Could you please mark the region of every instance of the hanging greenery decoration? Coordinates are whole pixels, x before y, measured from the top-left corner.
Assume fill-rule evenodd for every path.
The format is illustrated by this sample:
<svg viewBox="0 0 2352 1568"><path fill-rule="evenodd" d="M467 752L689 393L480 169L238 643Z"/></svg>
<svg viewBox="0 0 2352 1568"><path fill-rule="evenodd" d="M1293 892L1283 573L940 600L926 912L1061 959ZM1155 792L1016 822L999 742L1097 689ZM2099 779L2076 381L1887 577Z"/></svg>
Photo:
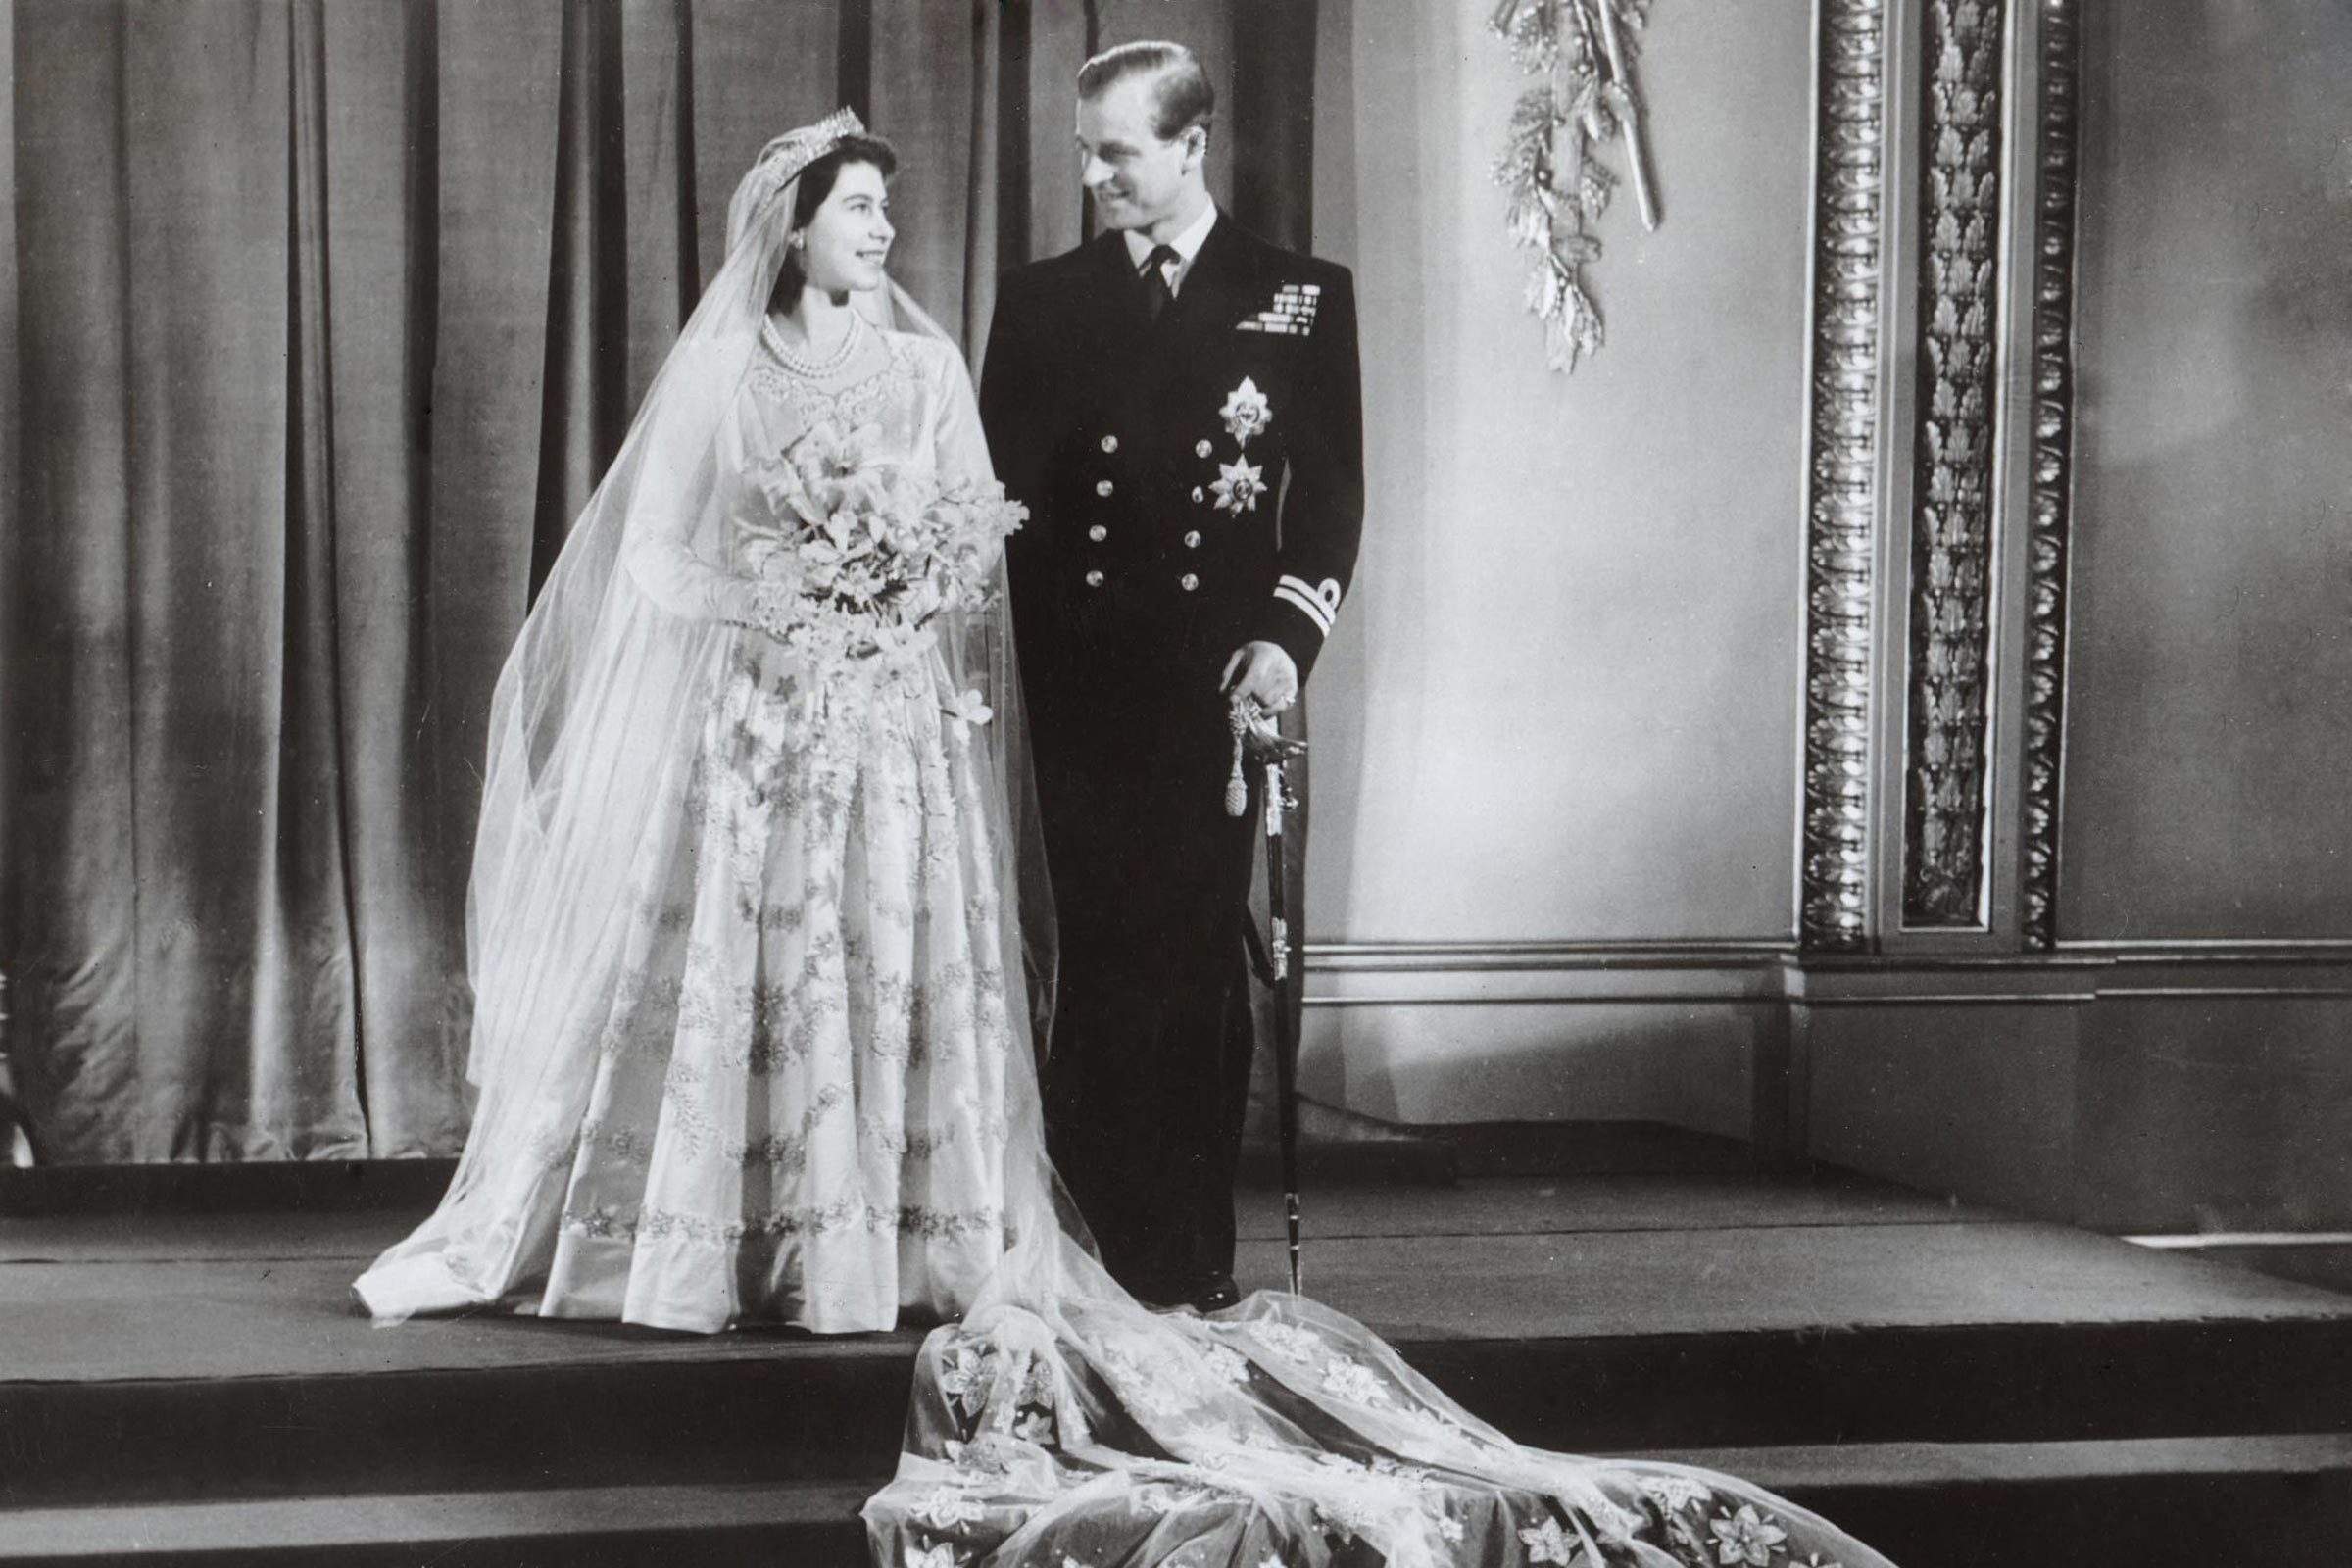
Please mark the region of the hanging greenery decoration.
<svg viewBox="0 0 2352 1568"><path fill-rule="evenodd" d="M1625 168L1645 228L1655 230L1660 217L1646 170L1641 131L1642 104L1632 71L1633 36L1645 23L1646 0L1502 0L1489 25L1509 45L1522 71L1542 80L1521 95L1512 112L1506 148L1494 167L1494 181L1509 191L1508 226L1515 245L1535 253L1526 293L1527 309L1545 324L1548 363L1564 374L1602 346L1602 320L1584 285L1583 269L1601 252L1593 232L1620 175L1597 156L1609 143L1623 138Z"/></svg>

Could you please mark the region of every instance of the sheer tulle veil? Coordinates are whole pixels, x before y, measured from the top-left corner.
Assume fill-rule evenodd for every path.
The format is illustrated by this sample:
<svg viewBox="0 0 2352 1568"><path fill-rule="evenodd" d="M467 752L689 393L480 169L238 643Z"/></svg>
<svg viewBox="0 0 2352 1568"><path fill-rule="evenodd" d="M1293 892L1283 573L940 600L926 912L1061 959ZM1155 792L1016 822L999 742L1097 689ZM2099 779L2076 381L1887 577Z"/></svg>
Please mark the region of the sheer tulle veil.
<svg viewBox="0 0 2352 1568"><path fill-rule="evenodd" d="M485 1302L512 1295L549 1249L615 988L627 985L626 918L677 834L720 644L756 620L752 585L726 573L719 430L748 373L784 257L802 171L864 127L846 110L770 141L729 202L727 256L651 384L615 460L580 514L528 616L496 685L467 908L468 968L474 1010L467 1075L478 1091L473 1124L451 1188L434 1215L361 1280L360 1293L381 1321L397 1321L404 1301L461 1294ZM1033 1010L1011 1009L1020 1039L1007 1095L1011 1130L1006 1220L1032 1237L1057 1227L1037 1107L1034 1043L1045 1040L1055 970L1053 922L1001 564L993 610L943 625L936 643L954 691L980 690L993 717L971 733L991 778L997 882L1031 918L1004 918L1004 973L1029 977ZM876 324L946 337L894 283L854 301ZM681 583L674 562L707 563Z"/></svg>

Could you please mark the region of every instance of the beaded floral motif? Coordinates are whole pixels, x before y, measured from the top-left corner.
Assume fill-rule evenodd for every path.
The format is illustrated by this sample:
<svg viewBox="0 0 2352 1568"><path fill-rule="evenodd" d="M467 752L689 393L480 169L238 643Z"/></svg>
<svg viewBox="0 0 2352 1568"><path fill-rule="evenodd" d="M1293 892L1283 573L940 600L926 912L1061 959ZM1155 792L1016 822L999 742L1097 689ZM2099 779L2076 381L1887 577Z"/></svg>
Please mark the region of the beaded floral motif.
<svg viewBox="0 0 2352 1568"><path fill-rule="evenodd" d="M1250 1331L1256 1340L1287 1359L1309 1367L1329 1352L1325 1343L1310 1330L1277 1323L1259 1323L1251 1326Z"/></svg>
<svg viewBox="0 0 2352 1568"><path fill-rule="evenodd" d="M912 444L913 424L919 417L922 375L913 358L910 338L889 333L880 338L886 352L878 364L861 355L840 377L812 382L787 368L768 352L756 359L748 376L754 392L787 408L804 428L828 418L845 429L877 423L892 446L901 450Z"/></svg>
<svg viewBox="0 0 2352 1568"><path fill-rule="evenodd" d="M1539 1526L1521 1529L1518 1533L1520 1542L1527 1547L1529 1563L1558 1565L1562 1568L1577 1568L1580 1563L1591 1568L1601 1568L1597 1555L1588 1554L1585 1540L1567 1535L1557 1519L1545 1519Z"/></svg>
<svg viewBox="0 0 2352 1568"><path fill-rule="evenodd" d="M826 1204L778 1210L732 1222L712 1220L700 1215L654 1209L643 1212L634 1233L655 1239L676 1239L707 1246L749 1246L776 1243L792 1238L861 1230L873 1235L906 1235L934 1238L961 1238L998 1235L1003 1231L1003 1215L995 1208L962 1210L905 1205L895 1210L862 1203L852 1197Z"/></svg>
<svg viewBox="0 0 2352 1568"><path fill-rule="evenodd" d="M1321 1382L1324 1390L1356 1404L1383 1405L1389 1402L1387 1385L1373 1370L1357 1362L1335 1357L1324 1370Z"/></svg>
<svg viewBox="0 0 2352 1568"><path fill-rule="evenodd" d="M1229 1348L1221 1345L1213 1345L1203 1349L1202 1354L1211 1371L1227 1381L1239 1385L1249 1382L1250 1371L1247 1359Z"/></svg>
<svg viewBox="0 0 2352 1568"><path fill-rule="evenodd" d="M984 1518L986 1507L967 1494L952 1487L941 1487L916 1511L916 1517L937 1529L948 1530Z"/></svg>

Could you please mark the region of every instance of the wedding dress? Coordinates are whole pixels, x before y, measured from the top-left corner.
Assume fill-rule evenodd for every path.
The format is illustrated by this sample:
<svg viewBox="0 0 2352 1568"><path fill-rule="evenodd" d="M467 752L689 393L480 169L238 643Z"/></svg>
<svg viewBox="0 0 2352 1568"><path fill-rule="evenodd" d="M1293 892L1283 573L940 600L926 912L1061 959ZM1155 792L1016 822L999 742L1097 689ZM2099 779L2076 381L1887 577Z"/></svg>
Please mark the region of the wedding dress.
<svg viewBox="0 0 2352 1568"><path fill-rule="evenodd" d="M865 1507L870 1547L883 1568L1313 1568L1322 1564L1886 1568L1885 1559L1810 1513L1731 1477L1670 1464L1575 1458L1523 1447L1465 1412L1363 1327L1307 1299L1263 1292L1215 1316L1152 1311L1128 1296L1100 1264L1045 1155L1035 1060L1054 978L1051 924L1004 596L940 619L916 647L824 662L775 636L777 603L750 566L743 523L761 460L812 431L866 429L862 463L971 482L988 472L967 377L956 355L894 288L900 330L875 331L837 372L809 374L761 332L799 172L858 127L847 112L772 142L730 206L730 252L557 565L499 686L472 895L476 1122L442 1208L359 1283L379 1320L477 1304L701 1329L773 1319L826 1331L887 1327L904 1314L945 1320L922 1344L898 1475Z"/></svg>
<svg viewBox="0 0 2352 1568"><path fill-rule="evenodd" d="M874 475L959 492L993 480L969 377L956 349L904 304L909 331L854 324L837 363L810 367L788 351L766 317L775 247L741 243L682 337L545 589L499 686L470 912L478 1107L457 1179L438 1212L356 1283L377 1320L478 1306L707 1332L756 1322L854 1333L959 1312L1006 1248L1007 1101L1035 1102L1025 1000L1051 953L1006 921L1020 843L1004 808L1025 798L1004 760L1020 739L997 560L972 564L998 610L952 607L889 647L788 644L770 633L796 620L803 564L763 581L754 556L794 556L770 499L784 456L820 437L853 487ZM793 190L748 186L735 218L755 238L778 228Z"/></svg>

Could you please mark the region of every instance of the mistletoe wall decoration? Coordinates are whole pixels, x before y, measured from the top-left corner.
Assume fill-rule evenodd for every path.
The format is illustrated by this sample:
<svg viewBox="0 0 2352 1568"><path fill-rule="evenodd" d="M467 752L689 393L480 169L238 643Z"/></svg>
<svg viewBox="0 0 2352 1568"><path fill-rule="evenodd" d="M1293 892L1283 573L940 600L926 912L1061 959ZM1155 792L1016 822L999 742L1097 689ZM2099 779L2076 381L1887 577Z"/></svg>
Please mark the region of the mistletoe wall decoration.
<svg viewBox="0 0 2352 1568"><path fill-rule="evenodd" d="M1509 45L1522 71L1541 79L1519 96L1511 117L1506 147L1494 166L1494 180L1509 191L1508 227L1515 244L1534 253L1526 294L1527 309L1544 323L1549 366L1564 374L1602 346L1602 320L1584 285L1584 269L1601 250L1593 231L1620 177L1598 155L1609 143L1622 139L1625 170L1646 229L1655 230L1660 220L1642 144L1642 104L1632 69L1634 35L1644 24L1647 0L1503 0L1489 25Z"/></svg>

